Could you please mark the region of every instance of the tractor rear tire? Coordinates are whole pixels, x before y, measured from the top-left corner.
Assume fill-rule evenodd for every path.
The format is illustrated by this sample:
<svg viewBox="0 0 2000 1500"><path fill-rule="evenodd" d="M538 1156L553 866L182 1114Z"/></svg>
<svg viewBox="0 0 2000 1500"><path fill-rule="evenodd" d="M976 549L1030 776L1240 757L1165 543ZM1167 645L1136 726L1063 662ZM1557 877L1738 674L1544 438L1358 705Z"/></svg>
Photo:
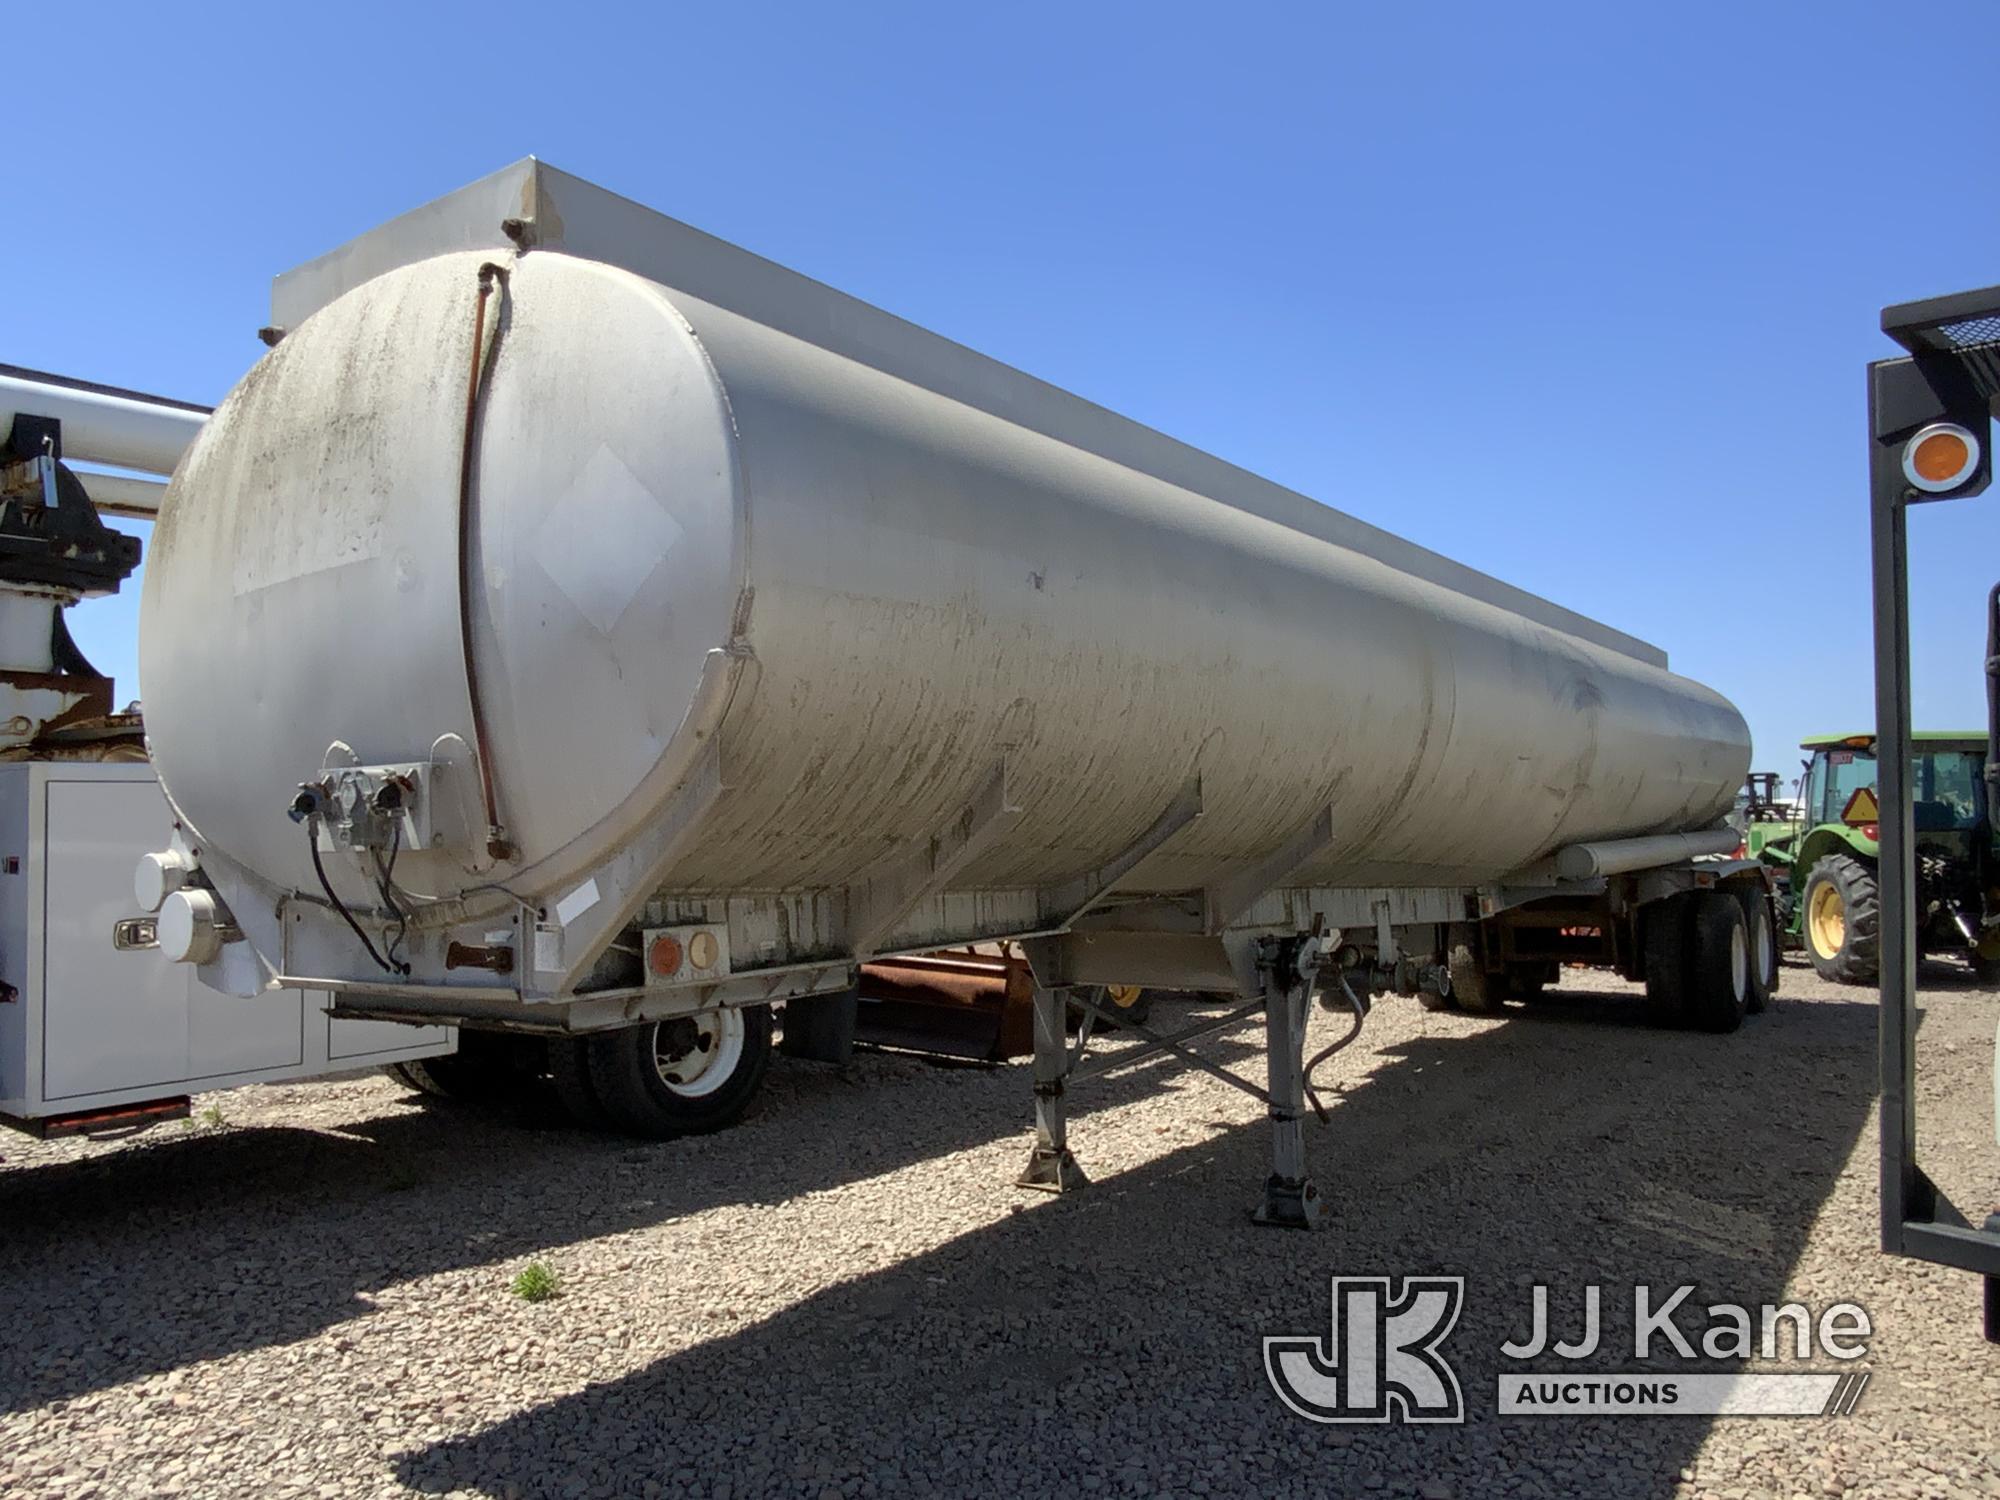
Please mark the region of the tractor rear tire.
<svg viewBox="0 0 2000 1500"><path fill-rule="evenodd" d="M1751 965L1747 1010L1749 1014L1762 1014L1778 989L1780 974L1779 950L1775 925L1769 900L1761 888L1745 884L1738 887L1737 895L1744 907Z"/></svg>
<svg viewBox="0 0 2000 1500"><path fill-rule="evenodd" d="M1692 902L1684 892L1649 903L1642 911L1642 958L1648 1015L1655 1025L1678 1026L1687 1024L1693 949Z"/></svg>
<svg viewBox="0 0 2000 1500"><path fill-rule="evenodd" d="M1476 924L1456 923L1450 926L1448 936L1447 966L1451 989L1451 998L1460 1010L1474 1014L1499 1014L1511 996L1511 988L1507 974L1487 971L1482 964Z"/></svg>
<svg viewBox="0 0 2000 1500"><path fill-rule="evenodd" d="M1850 854L1840 853L1824 857L1815 864L1805 883L1801 928L1806 950L1819 977L1838 983L1854 985L1875 984L1879 973L1880 914L1877 872L1870 864Z"/></svg>
<svg viewBox="0 0 2000 1500"><path fill-rule="evenodd" d="M1694 895L1689 986L1684 995L1684 1013L1690 1025L1715 1034L1738 1030L1748 1010L1753 964L1744 905L1730 892L1707 891Z"/></svg>
<svg viewBox="0 0 2000 1500"><path fill-rule="evenodd" d="M618 1130L638 1137L661 1139L714 1131L736 1123L749 1108L760 1089L771 1058L773 1028L771 1007L760 1005L613 1030L585 1038L583 1045L593 1090Z"/></svg>
<svg viewBox="0 0 2000 1500"><path fill-rule="evenodd" d="M1101 1009L1120 1019L1095 1018L1092 1029L1100 1034L1121 1030L1120 1018L1142 1026L1149 1023L1154 1001L1154 991L1145 987L1126 985L1098 985L1089 987L1089 1000ZM1087 1012L1072 1001L1066 1008L1066 1021L1071 1031L1079 1029Z"/></svg>

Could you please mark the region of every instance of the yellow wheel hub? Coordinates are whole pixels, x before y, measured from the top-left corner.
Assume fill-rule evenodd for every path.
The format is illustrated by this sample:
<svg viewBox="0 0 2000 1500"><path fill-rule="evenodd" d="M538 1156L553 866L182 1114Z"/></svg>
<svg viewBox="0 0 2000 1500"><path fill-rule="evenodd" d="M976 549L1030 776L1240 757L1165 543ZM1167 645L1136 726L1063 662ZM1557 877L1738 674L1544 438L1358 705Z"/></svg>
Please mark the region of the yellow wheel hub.
<svg viewBox="0 0 2000 1500"><path fill-rule="evenodd" d="M1822 958L1832 958L1844 947L1845 931L1844 902L1836 885L1828 881L1816 887L1811 897L1807 914L1808 933L1814 949Z"/></svg>
<svg viewBox="0 0 2000 1500"><path fill-rule="evenodd" d="M1143 990L1143 986L1129 985L1112 985L1106 987L1106 997L1111 1005L1119 1009L1130 1009L1138 1000Z"/></svg>

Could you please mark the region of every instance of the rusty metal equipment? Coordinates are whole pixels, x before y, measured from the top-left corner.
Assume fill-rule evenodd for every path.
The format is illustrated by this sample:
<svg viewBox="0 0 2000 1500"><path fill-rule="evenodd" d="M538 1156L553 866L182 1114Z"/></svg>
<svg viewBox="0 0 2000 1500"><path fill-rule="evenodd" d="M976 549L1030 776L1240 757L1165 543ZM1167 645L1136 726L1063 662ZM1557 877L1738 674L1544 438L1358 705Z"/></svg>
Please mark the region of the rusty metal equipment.
<svg viewBox="0 0 2000 1500"><path fill-rule="evenodd" d="M1003 947L985 950L965 949L885 958L860 966L857 1039L880 1046L985 1061L999 1061L1031 1053L1034 979L1027 959Z"/></svg>

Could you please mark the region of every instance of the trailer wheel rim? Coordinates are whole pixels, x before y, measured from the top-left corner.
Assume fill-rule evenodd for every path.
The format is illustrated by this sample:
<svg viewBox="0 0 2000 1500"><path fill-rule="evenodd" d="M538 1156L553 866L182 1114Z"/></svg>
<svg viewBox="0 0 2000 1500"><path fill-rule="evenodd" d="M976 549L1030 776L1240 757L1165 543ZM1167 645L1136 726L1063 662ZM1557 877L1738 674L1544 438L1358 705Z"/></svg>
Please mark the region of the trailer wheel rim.
<svg viewBox="0 0 2000 1500"><path fill-rule="evenodd" d="M1742 1000L1747 996L1749 987L1749 944L1743 925L1737 924L1731 932L1729 960L1733 1000Z"/></svg>
<svg viewBox="0 0 2000 1500"><path fill-rule="evenodd" d="M1136 985L1107 985L1105 989L1105 996L1111 1005L1121 1010L1129 1010L1137 1003L1143 991L1143 987Z"/></svg>
<svg viewBox="0 0 2000 1500"><path fill-rule="evenodd" d="M728 1009L660 1023L654 1029L652 1049L654 1067L666 1090L682 1098L701 1098L713 1093L729 1082L742 1058L745 1044L745 1026L740 1010Z"/></svg>
<svg viewBox="0 0 2000 1500"><path fill-rule="evenodd" d="M1772 924L1760 904L1755 916L1755 942L1756 974L1761 983L1769 984L1775 974L1777 962Z"/></svg>
<svg viewBox="0 0 2000 1500"><path fill-rule="evenodd" d="M1808 930L1815 951L1823 958L1831 958L1838 954L1844 945L1845 933L1844 903L1836 886L1830 881L1817 885L1811 897L1808 915Z"/></svg>

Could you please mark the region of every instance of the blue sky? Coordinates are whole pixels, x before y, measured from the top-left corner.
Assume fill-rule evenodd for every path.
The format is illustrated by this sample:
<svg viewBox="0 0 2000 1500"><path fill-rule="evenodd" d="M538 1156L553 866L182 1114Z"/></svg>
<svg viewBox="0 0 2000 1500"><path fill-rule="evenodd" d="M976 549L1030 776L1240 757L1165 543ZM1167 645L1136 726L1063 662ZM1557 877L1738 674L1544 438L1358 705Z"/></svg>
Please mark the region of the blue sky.
<svg viewBox="0 0 2000 1500"><path fill-rule="evenodd" d="M1728 693L1752 721L1759 765L1792 770L1799 735L1871 722L1862 365L1890 348L1875 329L1882 303L2000 281L2000 204L1985 164L2000 106L1957 59L1992 51L2000 13L1982 3L1422 6L443 6L65 5L13 14L9 96L15 207L0 252L0 359L212 403L255 360L270 276L404 210L531 152L1413 539L1667 647L1675 667ZM1917 719L1935 727L1982 722L1983 593L2000 575L2000 495L1913 518ZM80 642L132 695L137 588L72 616Z"/></svg>

